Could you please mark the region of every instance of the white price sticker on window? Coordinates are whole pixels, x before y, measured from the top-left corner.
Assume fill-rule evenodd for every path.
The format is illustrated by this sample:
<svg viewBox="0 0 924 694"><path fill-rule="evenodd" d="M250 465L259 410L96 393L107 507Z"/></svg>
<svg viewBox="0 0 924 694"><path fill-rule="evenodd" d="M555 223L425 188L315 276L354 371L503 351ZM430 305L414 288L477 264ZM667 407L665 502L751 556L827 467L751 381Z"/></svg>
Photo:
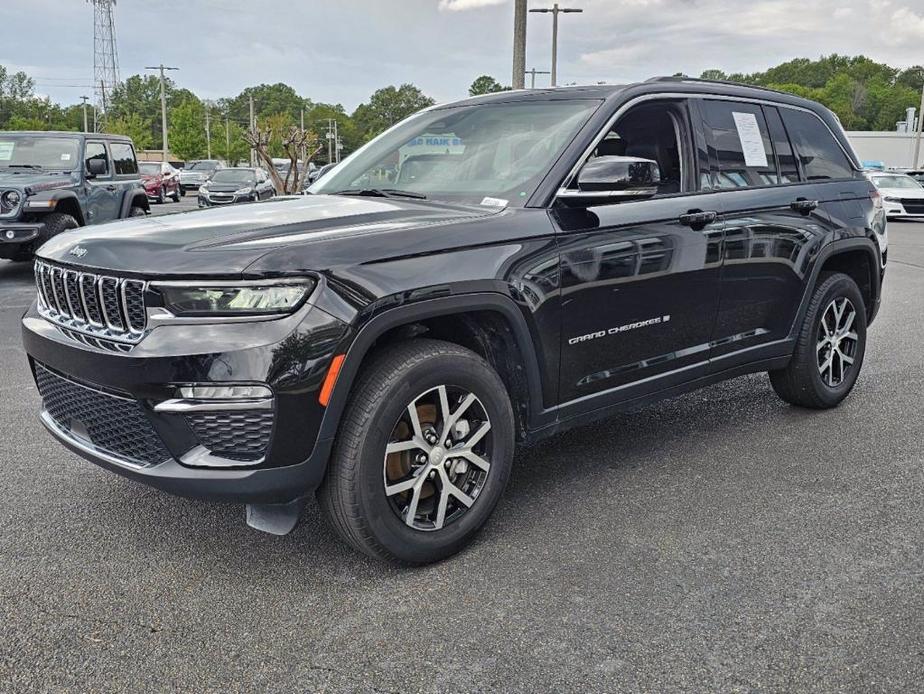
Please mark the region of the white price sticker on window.
<svg viewBox="0 0 924 694"><path fill-rule="evenodd" d="M8 141L6 142L0 142L0 161L10 161L12 157L14 146L13 142Z"/></svg>
<svg viewBox="0 0 924 694"><path fill-rule="evenodd" d="M755 114L749 113L733 112L733 116L742 148L746 167L768 168L768 162L762 137Z"/></svg>

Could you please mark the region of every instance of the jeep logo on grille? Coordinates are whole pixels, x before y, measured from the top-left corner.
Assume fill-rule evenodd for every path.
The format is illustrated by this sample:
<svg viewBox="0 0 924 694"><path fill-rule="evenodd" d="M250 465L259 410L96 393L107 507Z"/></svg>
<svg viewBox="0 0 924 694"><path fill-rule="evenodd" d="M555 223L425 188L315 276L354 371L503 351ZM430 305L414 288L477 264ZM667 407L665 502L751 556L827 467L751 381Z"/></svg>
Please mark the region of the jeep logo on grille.
<svg viewBox="0 0 924 694"><path fill-rule="evenodd" d="M81 258L85 256L87 252L87 249L78 245L73 248L69 251L69 254L78 257L76 258Z"/></svg>

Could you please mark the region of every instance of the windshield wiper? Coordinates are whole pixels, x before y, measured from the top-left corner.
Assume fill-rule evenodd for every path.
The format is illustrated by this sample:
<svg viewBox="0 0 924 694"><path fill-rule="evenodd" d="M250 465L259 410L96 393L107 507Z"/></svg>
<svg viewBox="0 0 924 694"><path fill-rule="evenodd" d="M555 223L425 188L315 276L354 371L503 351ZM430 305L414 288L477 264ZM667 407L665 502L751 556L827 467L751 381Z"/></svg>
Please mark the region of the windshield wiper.
<svg viewBox="0 0 924 694"><path fill-rule="evenodd" d="M375 197L396 198L428 199L425 194L398 189L358 188L356 189L349 189L338 191L332 194L339 195L349 195Z"/></svg>
<svg viewBox="0 0 924 694"><path fill-rule="evenodd" d="M9 164L6 168L25 168L38 170L42 170L43 168L42 166L33 164Z"/></svg>

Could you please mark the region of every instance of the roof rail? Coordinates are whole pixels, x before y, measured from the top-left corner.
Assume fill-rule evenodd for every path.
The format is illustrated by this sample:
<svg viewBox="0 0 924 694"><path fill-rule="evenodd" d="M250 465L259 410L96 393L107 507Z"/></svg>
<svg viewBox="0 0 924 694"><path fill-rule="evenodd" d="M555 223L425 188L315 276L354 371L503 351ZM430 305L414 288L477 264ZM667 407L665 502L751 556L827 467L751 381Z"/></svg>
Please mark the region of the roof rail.
<svg viewBox="0 0 924 694"><path fill-rule="evenodd" d="M778 90L763 86L746 83L727 80L715 80L698 78L683 76L656 76L645 80L646 83L653 82L688 82L708 84L716 84L743 87L780 94L786 94L790 96L799 96L788 92Z"/></svg>

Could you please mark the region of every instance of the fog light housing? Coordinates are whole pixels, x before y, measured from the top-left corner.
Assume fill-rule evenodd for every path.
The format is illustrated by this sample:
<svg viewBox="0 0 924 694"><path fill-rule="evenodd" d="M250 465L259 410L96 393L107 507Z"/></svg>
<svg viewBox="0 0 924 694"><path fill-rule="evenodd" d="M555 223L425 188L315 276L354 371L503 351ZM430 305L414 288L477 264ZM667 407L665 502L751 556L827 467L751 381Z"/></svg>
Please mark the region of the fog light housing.
<svg viewBox="0 0 924 694"><path fill-rule="evenodd" d="M223 385L209 384L182 386L178 388L178 396L185 399L206 400L258 399L263 398L272 398L273 394L271 389L267 386L259 385L235 384Z"/></svg>

